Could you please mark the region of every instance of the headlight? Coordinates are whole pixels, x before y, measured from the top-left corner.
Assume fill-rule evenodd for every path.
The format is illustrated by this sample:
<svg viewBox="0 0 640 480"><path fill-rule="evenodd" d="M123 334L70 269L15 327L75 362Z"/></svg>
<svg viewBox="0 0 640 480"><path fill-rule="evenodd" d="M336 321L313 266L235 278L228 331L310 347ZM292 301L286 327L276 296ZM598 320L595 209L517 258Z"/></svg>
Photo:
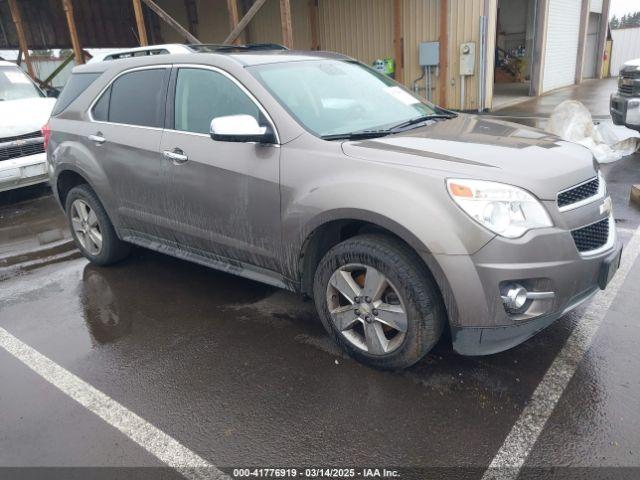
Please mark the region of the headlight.
<svg viewBox="0 0 640 480"><path fill-rule="evenodd" d="M447 179L447 186L450 196L468 215L483 226L499 235L509 238L516 238L520 237L529 230L553 226L551 219L543 206L534 196L520 188L504 184L486 181L462 179Z"/></svg>

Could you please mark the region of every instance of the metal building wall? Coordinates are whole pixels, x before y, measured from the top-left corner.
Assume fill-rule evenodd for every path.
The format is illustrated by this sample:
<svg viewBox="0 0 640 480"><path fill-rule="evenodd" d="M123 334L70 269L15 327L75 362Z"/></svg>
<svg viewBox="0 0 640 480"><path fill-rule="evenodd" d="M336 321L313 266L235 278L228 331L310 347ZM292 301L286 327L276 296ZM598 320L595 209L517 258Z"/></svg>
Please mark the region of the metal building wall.
<svg viewBox="0 0 640 480"><path fill-rule="evenodd" d="M423 42L439 41L439 0L403 0L402 16L404 65L404 78L406 86L411 87L413 83L422 73L418 58L419 54L419 44ZM432 78L432 99L435 103L439 103L438 77L434 74ZM420 86L424 86L425 82L421 79ZM420 93L428 96L422 90Z"/></svg>
<svg viewBox="0 0 640 480"><path fill-rule="evenodd" d="M282 43L282 36L280 16L279 0L268 0L266 3L256 15L248 27L248 38L250 42L259 43ZM311 48L311 39L309 19L309 5L307 0L293 0L291 3L291 9L294 49L307 50Z"/></svg>
<svg viewBox="0 0 640 480"><path fill-rule="evenodd" d="M370 64L378 58L394 57L393 32L393 0L319 0L319 36L321 49L340 52L358 59L365 63Z"/></svg>
<svg viewBox="0 0 640 480"><path fill-rule="evenodd" d="M640 58L640 28L628 28L626 29L617 29L611 31L613 41L613 45L611 59L610 73L612 77L618 76L623 64L628 61Z"/></svg>
<svg viewBox="0 0 640 480"><path fill-rule="evenodd" d="M448 52L448 73L447 106L450 108L470 110L478 108L478 79L479 65L478 58L480 46L479 39L480 18L484 12L484 0L450 0L448 12L449 45ZM465 85L464 105L462 104L461 91L462 82L460 75L459 54L460 44L468 42L476 42L476 63L475 74L466 78Z"/></svg>

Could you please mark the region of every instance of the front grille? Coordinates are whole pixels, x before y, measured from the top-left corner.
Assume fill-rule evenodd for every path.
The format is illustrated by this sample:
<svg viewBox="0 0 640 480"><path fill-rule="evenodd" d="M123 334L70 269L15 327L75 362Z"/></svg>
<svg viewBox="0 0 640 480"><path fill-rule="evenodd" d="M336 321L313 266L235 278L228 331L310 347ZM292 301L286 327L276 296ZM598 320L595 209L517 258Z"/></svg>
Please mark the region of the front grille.
<svg viewBox="0 0 640 480"><path fill-rule="evenodd" d="M621 72L621 75L623 78L640 79L640 70L635 70L633 71L625 71Z"/></svg>
<svg viewBox="0 0 640 480"><path fill-rule="evenodd" d="M42 135L43 134L39 131L17 136L0 138L0 161L23 157L45 152Z"/></svg>
<svg viewBox="0 0 640 480"><path fill-rule="evenodd" d="M557 203L559 208L567 207L571 205L594 196L598 194L600 185L599 177L596 177L589 181L558 194Z"/></svg>
<svg viewBox="0 0 640 480"><path fill-rule="evenodd" d="M626 85L620 84L618 90L619 94L624 95L633 95L634 91L634 89L633 85Z"/></svg>
<svg viewBox="0 0 640 480"><path fill-rule="evenodd" d="M0 138L0 144L8 142L12 142L18 140L22 140L42 137L42 135L41 131L37 131L17 136L8 137Z"/></svg>
<svg viewBox="0 0 640 480"><path fill-rule="evenodd" d="M575 230L571 232L578 251L582 253L592 251L602 247L607 244L609 237L609 219L605 219L603 220L588 226Z"/></svg>

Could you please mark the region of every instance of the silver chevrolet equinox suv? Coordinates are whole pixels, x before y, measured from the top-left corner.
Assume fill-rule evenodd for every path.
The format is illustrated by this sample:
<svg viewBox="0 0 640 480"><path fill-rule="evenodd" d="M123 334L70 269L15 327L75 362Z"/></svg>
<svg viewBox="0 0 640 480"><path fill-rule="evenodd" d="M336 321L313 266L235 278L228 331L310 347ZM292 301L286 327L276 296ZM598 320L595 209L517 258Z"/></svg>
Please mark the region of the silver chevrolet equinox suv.
<svg viewBox="0 0 640 480"><path fill-rule="evenodd" d="M349 58L333 53L228 49L217 53L169 54L76 66L45 130L51 186L67 216L78 248L93 263L104 266L124 259L134 244L261 282L302 293L314 299L320 319L331 336L352 357L376 368L397 369L415 364L449 331L454 350L465 355L494 354L519 344L606 287L619 265L621 251L605 183L588 149L538 130L481 117L450 112L424 101L394 81Z"/></svg>

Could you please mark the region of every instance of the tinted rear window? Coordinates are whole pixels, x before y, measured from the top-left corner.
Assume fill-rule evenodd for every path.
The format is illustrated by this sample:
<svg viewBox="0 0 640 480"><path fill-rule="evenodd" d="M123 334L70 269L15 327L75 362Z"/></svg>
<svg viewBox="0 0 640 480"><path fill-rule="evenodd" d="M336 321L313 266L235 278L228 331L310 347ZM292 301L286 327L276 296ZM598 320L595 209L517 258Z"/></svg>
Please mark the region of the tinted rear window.
<svg viewBox="0 0 640 480"><path fill-rule="evenodd" d="M57 101L52 112L53 116L57 115L63 111L102 74L100 73L76 73L71 76L69 80L68 80Z"/></svg>
<svg viewBox="0 0 640 480"><path fill-rule="evenodd" d="M150 127L162 127L166 94L164 86L168 69L146 69L125 74L115 80L110 89L110 95L108 115L109 122Z"/></svg>

